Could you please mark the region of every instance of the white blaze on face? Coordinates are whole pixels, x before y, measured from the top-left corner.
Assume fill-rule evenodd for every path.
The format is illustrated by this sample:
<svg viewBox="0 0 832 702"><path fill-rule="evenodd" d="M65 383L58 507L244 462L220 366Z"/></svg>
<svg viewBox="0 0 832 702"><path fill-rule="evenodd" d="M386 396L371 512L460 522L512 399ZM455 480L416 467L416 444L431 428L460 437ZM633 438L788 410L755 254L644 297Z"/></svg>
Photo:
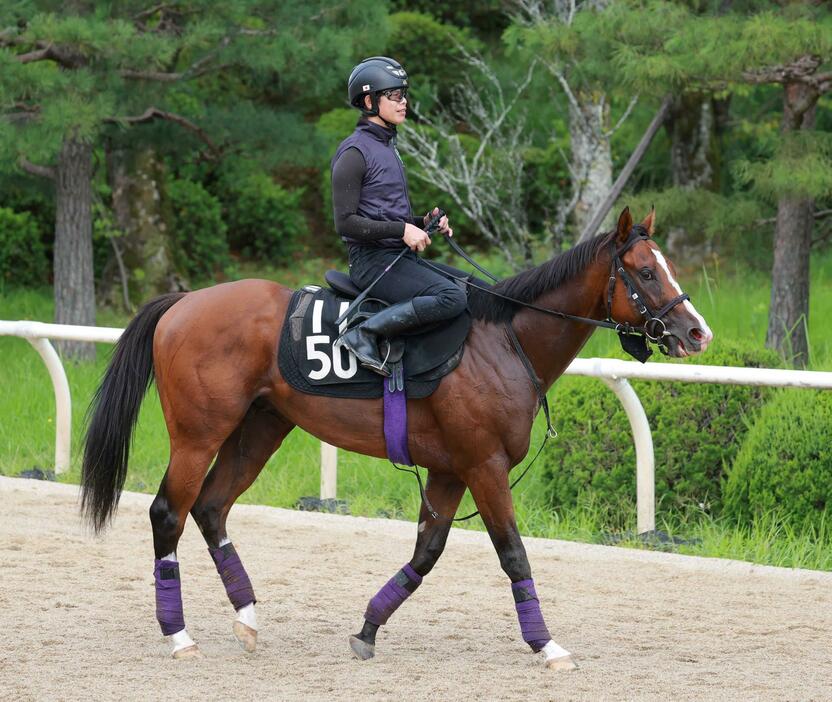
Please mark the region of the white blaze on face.
<svg viewBox="0 0 832 702"><path fill-rule="evenodd" d="M682 304L693 317L704 334L704 338L701 345L703 352L713 338L713 334L703 317L697 311L689 300L685 300ZM660 251L651 247L655 257L659 265L664 271L670 283L680 296L683 292L681 288L675 279L670 270L666 260Z"/></svg>

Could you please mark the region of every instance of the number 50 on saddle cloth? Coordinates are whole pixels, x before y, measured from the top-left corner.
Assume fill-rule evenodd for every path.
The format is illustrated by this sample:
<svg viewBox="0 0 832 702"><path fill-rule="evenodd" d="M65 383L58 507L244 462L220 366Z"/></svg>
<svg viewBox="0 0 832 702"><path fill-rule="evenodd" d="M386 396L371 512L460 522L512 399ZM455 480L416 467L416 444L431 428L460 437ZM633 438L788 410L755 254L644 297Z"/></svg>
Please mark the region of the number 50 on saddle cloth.
<svg viewBox="0 0 832 702"><path fill-rule="evenodd" d="M348 306L352 300L329 289L316 286L306 286L293 294L281 334L278 353L278 363L281 374L292 387L304 393L344 398L379 398L383 396L385 378L359 365L353 354L346 349L333 346L347 322L338 330L333 322ZM417 399L428 396L436 389L442 377L454 369L460 362L471 323L470 316L467 311L458 317L440 325L435 325L411 335L403 336L405 347L402 359L405 390L408 398ZM382 301L368 299L362 305L362 312L379 311L384 305Z"/></svg>

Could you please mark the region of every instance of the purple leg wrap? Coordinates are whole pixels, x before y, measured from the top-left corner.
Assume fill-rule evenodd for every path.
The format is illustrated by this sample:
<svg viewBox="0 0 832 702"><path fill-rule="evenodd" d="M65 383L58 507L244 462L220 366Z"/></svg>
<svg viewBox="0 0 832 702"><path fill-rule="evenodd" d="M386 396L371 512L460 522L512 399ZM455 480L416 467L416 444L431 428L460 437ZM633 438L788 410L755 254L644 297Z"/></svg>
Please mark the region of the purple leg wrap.
<svg viewBox="0 0 832 702"><path fill-rule="evenodd" d="M422 582L422 576L416 573L408 563L392 578L379 591L369 602L364 616L366 621L378 626L385 624L398 607L411 595Z"/></svg>
<svg viewBox="0 0 832 702"><path fill-rule="evenodd" d="M174 561L156 559L154 568L156 603L156 616L161 628L163 635L167 636L179 632L185 628L184 618L181 594L181 586L178 563Z"/></svg>
<svg viewBox="0 0 832 702"><path fill-rule="evenodd" d="M534 584L533 579L527 579L512 584L512 592L514 597L516 610L524 641L537 653L552 638L545 624L541 611Z"/></svg>
<svg viewBox="0 0 832 702"><path fill-rule="evenodd" d="M217 570L225 587L228 597L234 608L238 610L249 604L254 604L256 600L250 580L232 543L230 542L218 548L209 548L209 552L215 562Z"/></svg>

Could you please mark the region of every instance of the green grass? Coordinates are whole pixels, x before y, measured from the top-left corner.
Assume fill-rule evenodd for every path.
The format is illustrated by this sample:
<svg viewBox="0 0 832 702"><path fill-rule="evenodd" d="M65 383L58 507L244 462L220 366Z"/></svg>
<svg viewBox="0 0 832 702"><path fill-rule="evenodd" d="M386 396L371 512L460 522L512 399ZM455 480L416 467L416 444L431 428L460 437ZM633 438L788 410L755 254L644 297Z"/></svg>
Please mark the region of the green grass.
<svg viewBox="0 0 832 702"><path fill-rule="evenodd" d="M30 467L52 467L54 447L54 396L48 374L39 357L25 340L0 336L0 473L13 476ZM677 547L683 553L741 559L781 566L832 570L832 529L798 530L773 514L742 526L701 514L686 518L658 513L659 528L696 542ZM762 346L765 334L769 291L765 275L743 271L709 270L681 280L717 337L754 339ZM372 516L383 515L415 520L421 502L414 477L395 470L388 462L340 451L338 467L338 497L348 501L351 514ZM240 502L293 507L300 496L319 494L320 442L296 428ZM591 542L603 542L604 514L592 502L553 513L546 505L543 472L533 469L514 491L518 524L523 534ZM142 406L125 489L155 493L169 457L167 436L156 392L152 388ZM822 371L832 369L832 329L823 322L832 315L832 255L814 259L810 318L811 368ZM73 401L72 469L60 477L61 482L78 483L84 412L104 370L111 347L100 344L96 363L66 365ZM6 290L0 292L0 319L52 320L51 289L34 290ZM296 263L290 270L240 268L240 274L272 278L293 286L319 281L324 270L340 262L315 260ZM616 336L600 331L591 339L581 356L605 356L617 348ZM115 311L101 311L97 324L104 326L124 326L128 317ZM543 437L542 416L538 418L533 434L530 457ZM467 494L458 513L466 514L475 508ZM459 526L482 530L482 520L475 518ZM635 514L628 515L624 528L634 532ZM502 274L499 262L486 259L485 265ZM642 546L632 539L623 545Z"/></svg>

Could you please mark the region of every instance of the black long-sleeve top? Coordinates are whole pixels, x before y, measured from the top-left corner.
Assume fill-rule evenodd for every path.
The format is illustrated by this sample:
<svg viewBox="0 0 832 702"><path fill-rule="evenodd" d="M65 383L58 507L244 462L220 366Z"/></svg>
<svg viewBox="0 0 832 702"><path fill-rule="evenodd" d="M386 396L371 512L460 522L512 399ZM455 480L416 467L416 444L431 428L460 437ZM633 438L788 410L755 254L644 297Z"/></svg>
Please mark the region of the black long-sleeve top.
<svg viewBox="0 0 832 702"><path fill-rule="evenodd" d="M362 183L366 170L366 164L363 156L357 148L351 147L343 152L333 166L332 173L332 196L336 232L341 236L360 242L368 242L392 238L402 238L404 234L405 222L399 221L380 221L360 216L357 212L361 194ZM424 218L412 213L410 223L424 228Z"/></svg>

